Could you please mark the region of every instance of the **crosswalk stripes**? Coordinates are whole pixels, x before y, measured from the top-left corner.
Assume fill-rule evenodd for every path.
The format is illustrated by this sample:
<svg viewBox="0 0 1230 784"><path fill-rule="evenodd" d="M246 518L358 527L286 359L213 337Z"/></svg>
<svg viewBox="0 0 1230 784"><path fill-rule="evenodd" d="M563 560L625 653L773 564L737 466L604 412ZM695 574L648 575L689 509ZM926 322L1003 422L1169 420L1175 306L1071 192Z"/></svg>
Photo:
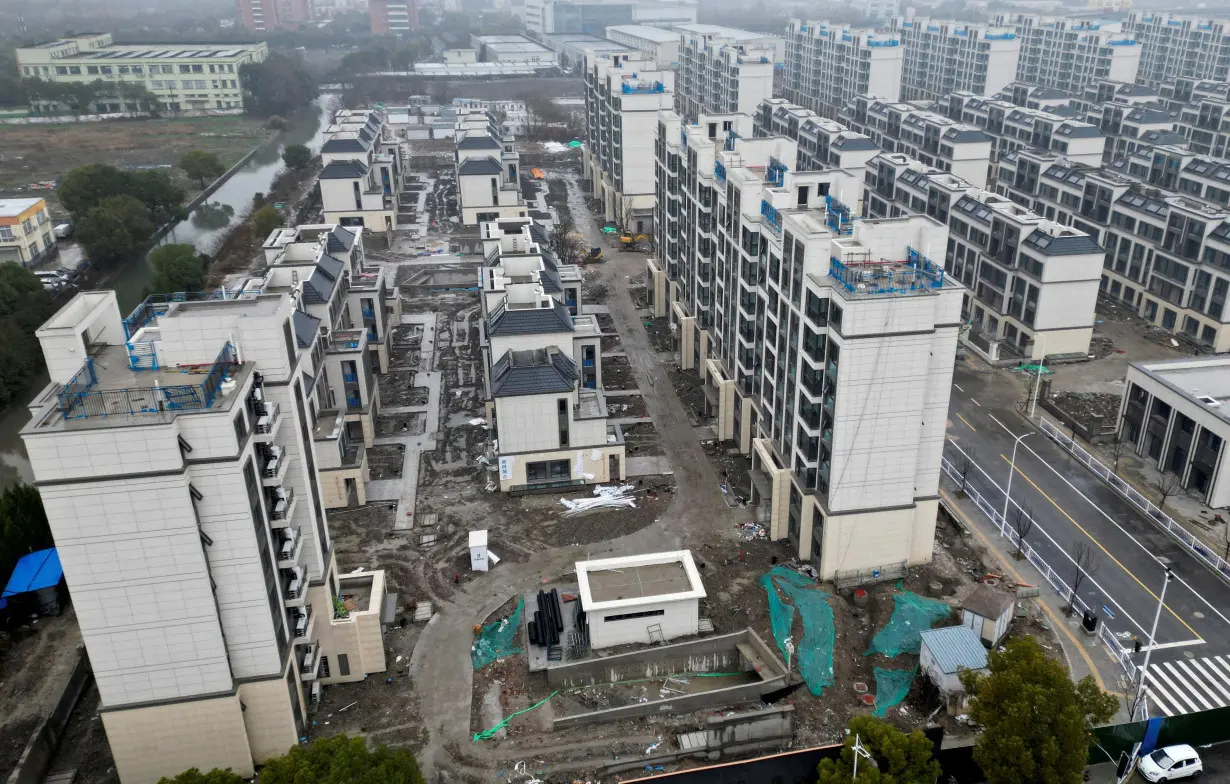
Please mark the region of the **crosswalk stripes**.
<svg viewBox="0 0 1230 784"><path fill-rule="evenodd" d="M1144 686L1154 715L1174 716L1222 707L1230 706L1230 660L1222 655L1196 659L1151 663L1144 676Z"/></svg>

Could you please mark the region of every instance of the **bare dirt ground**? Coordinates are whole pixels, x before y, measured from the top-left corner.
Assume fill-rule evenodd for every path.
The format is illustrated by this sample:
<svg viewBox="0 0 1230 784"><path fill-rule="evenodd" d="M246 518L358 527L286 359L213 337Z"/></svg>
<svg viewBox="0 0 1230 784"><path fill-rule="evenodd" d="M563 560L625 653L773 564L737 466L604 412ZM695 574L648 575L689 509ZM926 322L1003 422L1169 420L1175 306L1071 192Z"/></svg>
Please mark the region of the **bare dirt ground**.
<svg viewBox="0 0 1230 784"><path fill-rule="evenodd" d="M1063 391L1052 395L1051 402L1083 426L1091 428L1095 433L1105 426L1113 426L1117 417L1121 399L1121 395L1107 393Z"/></svg>
<svg viewBox="0 0 1230 784"><path fill-rule="evenodd" d="M76 660L76 651L82 640L74 611L70 608L58 616L41 618L16 630L10 638L0 640L0 700L0 770L11 770L25 746L33 729L52 709Z"/></svg>
<svg viewBox="0 0 1230 784"><path fill-rule="evenodd" d="M54 182L71 169L90 163L104 163L120 167L155 166L174 167L183 153L196 149L216 153L228 169L251 149L272 135L259 120L241 116L192 118L120 120L105 122L105 132L100 132L101 124L91 123L49 125L2 125L0 132L0 196L46 198L56 212ZM168 168L178 183L191 194L201 190L198 182L186 179L178 169Z"/></svg>
<svg viewBox="0 0 1230 784"><path fill-rule="evenodd" d="M119 781L98 709L100 705L100 697L96 685L91 685L81 698L71 716L58 750L49 767L49 772L54 773L77 770L76 784L114 784Z"/></svg>

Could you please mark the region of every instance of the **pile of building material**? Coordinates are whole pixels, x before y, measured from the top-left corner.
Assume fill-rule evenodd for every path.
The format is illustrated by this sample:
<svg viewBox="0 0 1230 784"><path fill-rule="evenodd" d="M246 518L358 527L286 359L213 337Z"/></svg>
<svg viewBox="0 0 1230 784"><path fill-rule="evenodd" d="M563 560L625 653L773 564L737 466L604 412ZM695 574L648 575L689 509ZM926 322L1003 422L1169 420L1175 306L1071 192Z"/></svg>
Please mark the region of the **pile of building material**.
<svg viewBox="0 0 1230 784"><path fill-rule="evenodd" d="M633 484L615 486L599 485L594 488L594 497L581 499L561 499L560 501L568 510L562 515L566 517L596 509L621 507L636 508Z"/></svg>

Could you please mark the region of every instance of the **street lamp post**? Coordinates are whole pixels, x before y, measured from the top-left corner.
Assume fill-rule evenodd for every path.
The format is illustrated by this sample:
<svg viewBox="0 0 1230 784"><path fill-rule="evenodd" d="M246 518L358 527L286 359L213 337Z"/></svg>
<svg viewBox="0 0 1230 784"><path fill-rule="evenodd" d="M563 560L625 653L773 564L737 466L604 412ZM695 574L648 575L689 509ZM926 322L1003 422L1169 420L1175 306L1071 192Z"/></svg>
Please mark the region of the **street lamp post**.
<svg viewBox="0 0 1230 784"><path fill-rule="evenodd" d="M1036 365L1035 380L1031 395L1031 400L1028 418L1032 420L1034 416L1038 392L1042 378L1042 373L1044 369L1046 355L1045 352L1045 336L1042 336L1043 356Z"/></svg>
<svg viewBox="0 0 1230 784"><path fill-rule="evenodd" d="M858 734L856 734L855 744L852 748L854 754L852 780L856 782L857 778L858 762L860 757L866 758L873 767L878 767L877 763L865 747L862 746Z"/></svg>
<svg viewBox="0 0 1230 784"><path fill-rule="evenodd" d="M1135 720L1136 714L1143 701L1144 680L1156 638L1156 632L1164 604L1164 599L1167 587L1174 575L1171 569L1167 567L1149 637L1149 643L1143 664L1138 671L1137 684L1137 689L1130 716Z"/></svg>
<svg viewBox="0 0 1230 784"><path fill-rule="evenodd" d="M1032 431L1021 434L1015 438L1010 463L1010 472L1005 492L1005 498L1001 518L1004 525L1006 525L1013 477L1015 473L1015 459L1017 452L1017 448L1023 439L1034 434Z"/></svg>

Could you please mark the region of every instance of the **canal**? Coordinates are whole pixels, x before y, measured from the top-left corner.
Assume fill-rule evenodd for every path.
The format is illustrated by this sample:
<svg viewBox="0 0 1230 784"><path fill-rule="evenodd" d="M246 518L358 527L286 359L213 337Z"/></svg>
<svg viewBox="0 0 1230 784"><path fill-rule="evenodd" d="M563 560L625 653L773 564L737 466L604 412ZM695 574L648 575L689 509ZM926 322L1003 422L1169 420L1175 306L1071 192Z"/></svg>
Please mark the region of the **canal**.
<svg viewBox="0 0 1230 784"><path fill-rule="evenodd" d="M267 192L282 167L281 154L287 144L306 144L314 154L319 151L327 125L326 117L336 97L332 92L320 95L312 105L288 119L289 128L265 145L207 199L207 203L228 205L233 211L229 223L220 227L199 221L196 209L173 227L163 243L192 243L199 251L210 253L219 245L226 233L246 216L252 204L254 193ZM19 482L30 482L33 478L30 464L19 433L30 418L26 402L45 387L49 379L43 370L28 389L0 414L0 490ZM121 310L125 314L138 304L152 277L152 271L147 258L142 258L117 273L107 284L116 291Z"/></svg>

